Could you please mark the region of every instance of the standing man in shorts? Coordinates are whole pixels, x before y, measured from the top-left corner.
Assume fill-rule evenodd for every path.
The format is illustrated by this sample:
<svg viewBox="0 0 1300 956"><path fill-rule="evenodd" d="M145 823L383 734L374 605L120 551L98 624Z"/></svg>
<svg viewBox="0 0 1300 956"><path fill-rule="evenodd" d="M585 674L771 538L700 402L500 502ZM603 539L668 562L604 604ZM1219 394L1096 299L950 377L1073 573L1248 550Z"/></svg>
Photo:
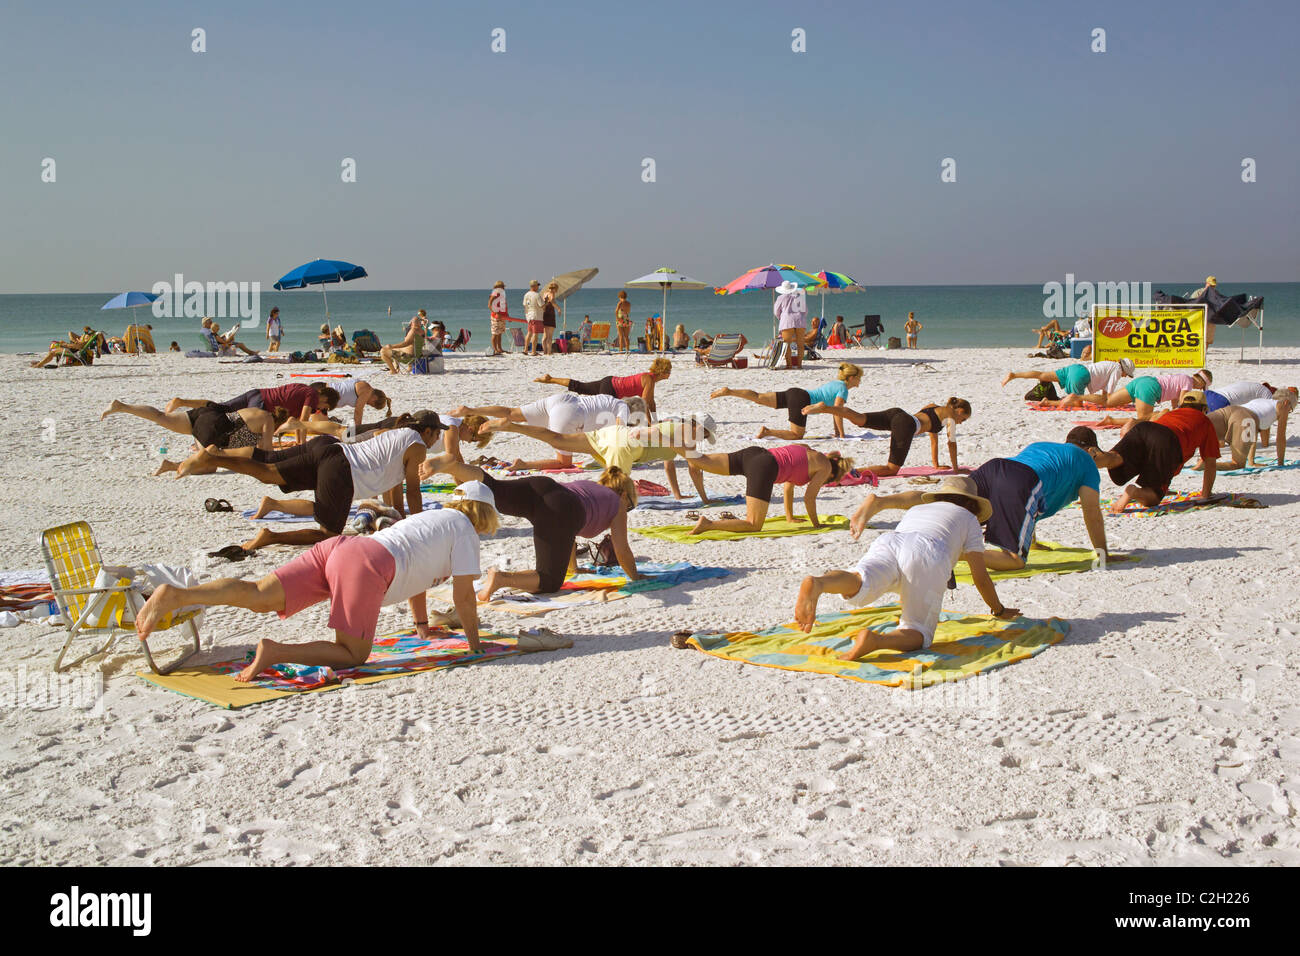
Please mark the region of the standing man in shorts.
<svg viewBox="0 0 1300 956"><path fill-rule="evenodd" d="M1131 421L1126 425L1121 439L1109 452L1094 448L1089 451L1098 467L1108 469L1111 480L1118 485L1134 480L1111 505L1112 513L1121 513L1131 500L1144 507L1156 507L1168 492L1170 484L1191 457L1199 452L1204 468L1200 498L1209 499L1212 494L1220 448L1214 428L1206 414L1206 401L1203 391L1191 390L1182 395L1179 407L1151 421L1141 422Z"/></svg>
<svg viewBox="0 0 1300 956"><path fill-rule="evenodd" d="M988 568L999 571L1024 569L1039 520L1053 515L1078 499L1082 507L1086 530L1097 556L1096 568L1106 568L1107 545L1099 495L1100 477L1089 450L1098 448L1094 430L1080 425L1069 432L1064 443L1033 442L1012 458L996 458L984 463L970 475L980 496L988 499L993 509L984 531L984 541L995 549L986 552L985 559ZM911 491L890 495L869 494L852 516L850 530L856 539L874 515L885 509L907 509L923 503L923 492Z"/></svg>
<svg viewBox="0 0 1300 956"><path fill-rule="evenodd" d="M505 331L506 318L508 314L508 306L504 281L498 280L494 285L489 298L491 345L491 354L495 356L503 355L502 338Z"/></svg>
<svg viewBox="0 0 1300 956"><path fill-rule="evenodd" d="M1055 372L1023 371L1008 372L1000 385L1004 386L1014 379L1031 379L1050 385L1059 384L1065 394L1061 399L1044 399L1041 404L1066 408L1079 406L1085 401L1103 406L1107 404L1109 394L1117 390L1121 379L1135 374L1134 364L1129 358L1086 365L1078 363L1062 367Z"/></svg>

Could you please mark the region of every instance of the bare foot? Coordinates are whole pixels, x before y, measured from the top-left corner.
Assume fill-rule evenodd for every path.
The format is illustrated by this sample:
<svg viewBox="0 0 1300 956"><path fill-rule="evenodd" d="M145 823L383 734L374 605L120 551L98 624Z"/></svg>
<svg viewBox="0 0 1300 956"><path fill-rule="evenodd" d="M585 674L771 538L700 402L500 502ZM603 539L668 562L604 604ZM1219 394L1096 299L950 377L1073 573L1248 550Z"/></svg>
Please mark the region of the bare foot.
<svg viewBox="0 0 1300 956"><path fill-rule="evenodd" d="M216 465L206 449L201 449L179 464L175 470L177 479L185 477L196 472L198 468Z"/></svg>
<svg viewBox="0 0 1300 956"><path fill-rule="evenodd" d="M768 431L768 427L761 427L755 436L756 439L762 439L767 437Z"/></svg>
<svg viewBox="0 0 1300 956"><path fill-rule="evenodd" d="M122 403L118 400L113 400L110 405L101 415L101 421L111 414L120 412L122 409Z"/></svg>
<svg viewBox="0 0 1300 956"><path fill-rule="evenodd" d="M489 601L498 588L497 581L499 573L498 569L492 568L487 573L485 577L485 584L477 593L477 597L478 601L483 602Z"/></svg>
<svg viewBox="0 0 1300 956"><path fill-rule="evenodd" d="M1004 378L1001 383L1001 387L1005 387L1013 378L1013 373L1009 371Z"/></svg>
<svg viewBox="0 0 1300 956"><path fill-rule="evenodd" d="M710 399L715 399L729 396L730 390L724 386L713 391L710 395Z"/></svg>
<svg viewBox="0 0 1300 956"><path fill-rule="evenodd" d="M259 530L255 536L247 541L240 545L245 551L250 552L257 550L274 542L269 529L264 528Z"/></svg>
<svg viewBox="0 0 1300 956"><path fill-rule="evenodd" d="M170 585L164 584L158 587L148 599L137 614L135 624L138 638L142 641L146 640L157 626L162 617L169 612L180 606L181 596L180 589Z"/></svg>
<svg viewBox="0 0 1300 956"><path fill-rule="evenodd" d="M489 420L480 426L480 432L483 433L505 430L509 422L507 418L497 418Z"/></svg>
<svg viewBox="0 0 1300 956"><path fill-rule="evenodd" d="M820 594L820 590L814 578L810 576L805 578L801 585L795 608L795 620L799 627L806 633L810 631L815 621L816 608Z"/></svg>
<svg viewBox="0 0 1300 956"><path fill-rule="evenodd" d="M873 492L868 492L862 503L855 511L851 517L850 528L852 539L857 540L868 526L870 519L879 511L877 495Z"/></svg>
<svg viewBox="0 0 1300 956"><path fill-rule="evenodd" d="M875 635L870 629L864 628L855 634L854 642L849 651L840 654L840 659L848 661L856 660L865 654L875 650Z"/></svg>
<svg viewBox="0 0 1300 956"><path fill-rule="evenodd" d="M712 523L707 517L701 516L689 534L694 535L700 534L708 530L712 527Z"/></svg>
<svg viewBox="0 0 1300 956"><path fill-rule="evenodd" d="M164 411L169 414L179 409L180 407L180 402L179 398L172 398L164 407Z"/></svg>
<svg viewBox="0 0 1300 956"><path fill-rule="evenodd" d="M468 406L460 405L452 409L450 416L461 418L468 417L469 412ZM499 355L503 353L495 353Z"/></svg>
<svg viewBox="0 0 1300 956"><path fill-rule="evenodd" d="M163 474L173 472L178 470L180 463L174 462L164 459L157 470L152 475L159 476Z"/></svg>
<svg viewBox="0 0 1300 956"><path fill-rule="evenodd" d="M250 682L263 670L268 666L269 651L267 639L261 639L258 643L253 661L233 678L239 682Z"/></svg>
<svg viewBox="0 0 1300 956"><path fill-rule="evenodd" d="M268 496L264 496L261 501L255 513L252 517L258 519L265 517L270 511L274 510L275 500Z"/></svg>

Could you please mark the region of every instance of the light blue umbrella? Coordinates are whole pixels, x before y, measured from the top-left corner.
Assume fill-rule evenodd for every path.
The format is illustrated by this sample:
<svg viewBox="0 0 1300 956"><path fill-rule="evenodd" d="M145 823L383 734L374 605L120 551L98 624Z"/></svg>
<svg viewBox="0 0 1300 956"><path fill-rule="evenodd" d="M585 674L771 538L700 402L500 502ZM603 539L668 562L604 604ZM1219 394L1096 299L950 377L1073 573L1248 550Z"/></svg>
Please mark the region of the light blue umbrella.
<svg viewBox="0 0 1300 956"><path fill-rule="evenodd" d="M105 310L125 308L132 308L150 305L160 297L156 294L136 291L122 293L114 297L102 306L100 310Z"/></svg>
<svg viewBox="0 0 1300 956"><path fill-rule="evenodd" d="M273 286L278 291L304 288L311 285L321 285L325 304L325 311L327 322L329 318L327 297L324 288L325 284L338 283L368 276L366 270L362 267L345 261L317 259L300 266L281 277Z"/></svg>

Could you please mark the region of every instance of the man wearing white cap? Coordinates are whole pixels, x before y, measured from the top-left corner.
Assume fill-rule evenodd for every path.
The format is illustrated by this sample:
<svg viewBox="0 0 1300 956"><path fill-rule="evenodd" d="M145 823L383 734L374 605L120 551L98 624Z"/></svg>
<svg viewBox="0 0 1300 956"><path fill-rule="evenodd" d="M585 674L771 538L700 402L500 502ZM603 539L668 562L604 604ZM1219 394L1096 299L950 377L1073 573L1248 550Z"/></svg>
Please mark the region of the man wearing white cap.
<svg viewBox="0 0 1300 956"><path fill-rule="evenodd" d="M779 320L778 329L781 339L786 345L786 368L800 367L802 362L807 321L807 307L805 294L793 281L785 280L776 289L776 296L773 307L775 317ZM792 344L797 356L791 361L791 348Z"/></svg>
<svg viewBox="0 0 1300 956"><path fill-rule="evenodd" d="M471 652L481 652L474 583L480 572L478 534L491 535L497 531L498 517L492 492L482 482L472 481L458 486L443 509L415 513L370 536L332 536L256 582L225 578L190 587L159 586L137 615L136 629L141 641L147 638L163 615L178 608L196 605L240 607L263 613L276 612L282 620L326 599L330 602L329 625L336 631L334 640L291 645L261 638L252 662L234 678L247 683L271 665L287 663L342 669L362 665L370 653L381 607L407 600L414 617L416 631L427 639L429 626L425 592L450 578L453 583L453 600Z"/></svg>
<svg viewBox="0 0 1300 956"><path fill-rule="evenodd" d="M1061 399L1043 399L1042 404L1067 408L1081 405L1085 401L1104 406L1107 402L1109 394L1117 389L1122 378L1131 377L1135 374L1135 367L1130 359L1125 358L1118 361L1108 361L1086 365L1079 363L1063 367L1054 372L1026 371L1008 372L1001 383L1002 387L1014 379L1027 379L1036 380L1049 386L1059 384L1065 394Z"/></svg>
<svg viewBox="0 0 1300 956"><path fill-rule="evenodd" d="M936 491L923 494L924 503L909 510L894 531L879 535L853 571L835 571L803 579L795 609L795 622L806 634L815 626L817 602L823 593L839 594L854 605L866 606L890 591L900 595L901 613L897 628L886 633L864 628L855 634L852 648L840 657L850 661L877 650L912 651L930 646L939 620L942 601L955 565L963 559L970 568L972 579L991 612L1000 619L1015 619L1020 611L1003 606L987 570L981 525L993 514L990 502L978 495L972 479L958 477L945 480Z"/></svg>

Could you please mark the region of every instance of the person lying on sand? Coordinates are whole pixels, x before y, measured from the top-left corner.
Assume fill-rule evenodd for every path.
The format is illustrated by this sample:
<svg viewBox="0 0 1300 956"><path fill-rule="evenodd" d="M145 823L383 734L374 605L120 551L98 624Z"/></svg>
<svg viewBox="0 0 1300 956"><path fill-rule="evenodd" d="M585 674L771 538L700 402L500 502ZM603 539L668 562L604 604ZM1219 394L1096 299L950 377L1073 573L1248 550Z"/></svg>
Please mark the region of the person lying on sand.
<svg viewBox="0 0 1300 956"><path fill-rule="evenodd" d="M282 620L325 600L330 602L329 626L335 630L334 640L289 645L266 639L259 640L253 661L234 678L247 683L269 666L289 663L338 669L361 666L369 657L381 607L407 600L421 639L430 635L425 591L451 578L454 605L472 654L481 652L473 584L480 572L479 535L494 535L499 524L492 493L480 482L459 485L442 509L412 515L370 536L335 537L322 541L277 570L256 581L224 578L190 587L162 585L153 592L135 619L138 637L145 641L166 613L190 605L239 607L262 613L277 613Z"/></svg>
<svg viewBox="0 0 1300 956"><path fill-rule="evenodd" d="M1199 451L1204 468L1200 498L1209 499L1212 494L1220 448L1214 428L1205 413L1206 401L1203 392L1194 389L1182 395L1179 407L1151 421L1126 423L1120 440L1109 452L1096 448L1088 450L1098 467L1108 469L1111 480L1118 486L1135 479L1110 505L1112 513L1121 513L1132 500L1144 507L1156 507L1168 492L1170 485L1189 459Z"/></svg>
<svg viewBox="0 0 1300 956"><path fill-rule="evenodd" d="M1076 426L1067 434L1065 443L1033 442L1012 458L992 458L969 475L979 495L991 503L992 511L985 528L986 563L992 570L1017 570L1025 567L1034 540L1037 522L1053 515L1076 500L1080 502L1089 538L1097 554L1099 568L1105 569L1107 545L1099 496L1100 476L1089 450L1098 448L1096 433L1084 426ZM849 527L855 541L875 514L888 509L907 510L925 502L923 491L907 491L890 495L871 492L853 514Z"/></svg>
<svg viewBox="0 0 1300 956"><path fill-rule="evenodd" d="M897 628L887 633L864 628L855 634L851 649L840 656L843 660L856 660L879 649L909 652L930 646L939 620L942 601L957 562L966 561L977 589L994 616L1008 621L1018 616L1020 610L1003 606L986 568L984 543L980 526L993 513L990 502L977 494L975 483L968 477L947 478L936 491L923 493L923 502L907 512L894 531L878 536L853 571L841 570L804 578L795 607L795 624L807 634L815 626L818 601L823 593L838 594L854 605L866 606L887 592L900 594L901 613Z"/></svg>
<svg viewBox="0 0 1300 956"><path fill-rule="evenodd" d="M1059 384L1066 394L1063 398L1056 400L1043 400L1041 404L1064 408L1080 406L1085 400L1105 407L1110 393L1117 389L1121 378L1134 376L1135 370L1132 360L1125 358L1115 362L1109 361L1087 365L1080 363L1065 366L1054 372L1026 371L1009 371L1000 384L1004 387L1011 381L1017 379L1028 379L1050 384Z"/></svg>
<svg viewBox="0 0 1300 956"><path fill-rule="evenodd" d="M561 483L543 475L514 479L497 479L475 466L462 463L447 454L426 461L419 470L423 478L445 473L458 482L480 481L492 491L498 513L526 519L533 528L535 570L510 572L495 568L489 571L477 598L486 602L501 588L514 588L535 594L559 592L567 574L577 572L576 538L596 539L608 530L618 562L630 581L641 579L627 536L627 515L639 502L634 481L617 467L607 468L596 481L581 480Z"/></svg>
<svg viewBox="0 0 1300 956"><path fill-rule="evenodd" d="M818 494L825 483L842 480L853 468L853 460L841 457L836 451L825 455L799 443L770 448L751 446L732 453L702 454L687 460L691 472L704 471L721 475L744 475L746 479L746 517L712 519L702 515L689 533L694 536L711 530L745 532L762 531L774 486L779 483L783 485L785 518L792 523L803 521L793 513L793 496L796 485L805 487L804 504L811 527L820 527L816 503Z"/></svg>
<svg viewBox="0 0 1300 956"><path fill-rule="evenodd" d="M606 394L582 395L567 391L518 407L497 405L472 407L461 406L453 410L454 415L471 416L485 416L518 424L531 424L558 433L589 432L612 425L649 424L651 419L644 399L637 395L621 399ZM516 470L540 470L573 467L572 454L561 452L551 459L532 460L516 459L510 467Z"/></svg>
<svg viewBox="0 0 1300 956"><path fill-rule="evenodd" d="M938 457L938 435L941 428L946 430L951 470L958 471L956 425L969 420L973 411L967 400L951 396L944 405L928 404L914 416L899 408L892 408L877 412L858 412L846 406L829 406L819 403L804 408L806 414L824 413L847 419L860 427L889 431L891 436L888 463L865 468L876 476L886 477L897 474L904 464L916 435L929 434L933 467L940 467Z"/></svg>

